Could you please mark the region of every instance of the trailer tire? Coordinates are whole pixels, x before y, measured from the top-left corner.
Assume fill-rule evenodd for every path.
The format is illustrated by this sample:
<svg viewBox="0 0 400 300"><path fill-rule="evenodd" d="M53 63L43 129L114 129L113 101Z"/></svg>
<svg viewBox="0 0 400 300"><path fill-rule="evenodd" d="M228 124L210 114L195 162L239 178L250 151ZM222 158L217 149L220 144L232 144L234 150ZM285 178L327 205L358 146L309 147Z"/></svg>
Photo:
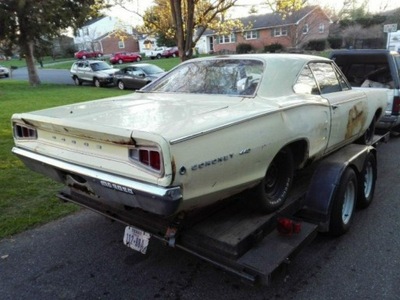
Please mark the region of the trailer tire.
<svg viewBox="0 0 400 300"><path fill-rule="evenodd" d="M335 193L333 200L332 208L330 218L329 233L335 236L339 236L347 232L351 225L354 213L354 209L356 204L357 196L357 177L355 172L352 168L348 167L341 176L340 181Z"/></svg>
<svg viewBox="0 0 400 300"><path fill-rule="evenodd" d="M269 213L276 210L283 205L288 195L293 180L294 170L294 160L292 152L290 148L286 147L279 152L274 158L270 164L263 179L254 189L254 195L258 205L264 212Z"/></svg>
<svg viewBox="0 0 400 300"><path fill-rule="evenodd" d="M373 199L375 190L375 186L377 177L377 166L376 159L374 154L370 152L367 154L362 171L360 175L359 186L359 191L357 203L357 208L367 208L371 203Z"/></svg>

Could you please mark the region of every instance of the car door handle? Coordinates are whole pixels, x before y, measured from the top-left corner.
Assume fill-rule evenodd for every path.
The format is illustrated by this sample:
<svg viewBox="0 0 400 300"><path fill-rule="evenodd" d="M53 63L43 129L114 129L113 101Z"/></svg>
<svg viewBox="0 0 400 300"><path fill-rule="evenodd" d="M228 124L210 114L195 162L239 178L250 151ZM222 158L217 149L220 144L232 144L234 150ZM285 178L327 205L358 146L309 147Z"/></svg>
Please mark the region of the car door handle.
<svg viewBox="0 0 400 300"><path fill-rule="evenodd" d="M339 106L340 105L333 105L331 106L333 110L337 109Z"/></svg>

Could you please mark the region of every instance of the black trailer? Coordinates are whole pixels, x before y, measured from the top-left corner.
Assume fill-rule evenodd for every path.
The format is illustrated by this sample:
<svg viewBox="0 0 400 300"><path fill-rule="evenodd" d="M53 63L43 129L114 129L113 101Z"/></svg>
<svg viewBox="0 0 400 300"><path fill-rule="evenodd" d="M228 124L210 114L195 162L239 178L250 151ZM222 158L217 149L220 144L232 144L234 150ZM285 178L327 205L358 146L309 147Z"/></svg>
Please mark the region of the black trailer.
<svg viewBox="0 0 400 300"><path fill-rule="evenodd" d="M162 241L166 245L186 251L245 279L253 283L269 284L276 273L286 266L300 250L314 239L318 232L326 232L337 236L346 232L350 227L356 206L362 208L368 207L373 198L377 176L376 144L387 139L387 135L383 137L377 137L373 146L350 144L324 159L300 171L296 176L292 190L284 207L271 214L264 214L251 204L252 200L244 196L227 200L216 205L185 215L181 214L172 219L164 219L132 208L103 205L104 203L96 203L80 194L67 189L59 193L58 197L63 200L75 202L104 215L127 225L124 242L133 249L145 252L150 236Z"/></svg>

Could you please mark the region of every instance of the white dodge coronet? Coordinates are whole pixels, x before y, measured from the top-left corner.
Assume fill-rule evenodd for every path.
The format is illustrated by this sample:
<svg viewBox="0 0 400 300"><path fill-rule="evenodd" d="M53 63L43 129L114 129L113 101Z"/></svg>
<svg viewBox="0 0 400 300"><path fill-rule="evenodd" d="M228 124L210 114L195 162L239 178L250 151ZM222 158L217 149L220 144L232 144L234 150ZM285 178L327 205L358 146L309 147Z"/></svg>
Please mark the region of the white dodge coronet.
<svg viewBox="0 0 400 300"><path fill-rule="evenodd" d="M206 206L251 188L255 196L248 201L257 201L266 212L274 211L284 203L291 187L294 171L352 142L371 143L376 123L381 116L388 101L385 89L353 89L334 62L322 57L292 54L249 54L201 58L186 61L139 91L130 95L69 105L26 113L14 114L12 120L15 145L12 151L30 168L63 183L70 188L72 197L79 203L82 196L94 202L130 208L138 208L157 215L168 216Z"/></svg>

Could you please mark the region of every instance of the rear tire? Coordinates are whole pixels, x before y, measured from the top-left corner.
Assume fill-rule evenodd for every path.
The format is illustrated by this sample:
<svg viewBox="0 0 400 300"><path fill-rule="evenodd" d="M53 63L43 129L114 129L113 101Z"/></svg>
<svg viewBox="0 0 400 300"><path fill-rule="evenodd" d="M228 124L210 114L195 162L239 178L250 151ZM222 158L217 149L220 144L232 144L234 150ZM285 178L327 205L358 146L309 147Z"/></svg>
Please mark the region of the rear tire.
<svg viewBox="0 0 400 300"><path fill-rule="evenodd" d="M360 175L359 186L358 198L357 203L357 207L362 208L367 208L371 203L373 199L375 190L375 186L377 177L377 166L376 159L374 153L368 153L364 163L363 169Z"/></svg>
<svg viewBox="0 0 400 300"><path fill-rule="evenodd" d="M82 85L82 81L76 76L74 78L74 82L76 86L81 86Z"/></svg>
<svg viewBox="0 0 400 300"><path fill-rule="evenodd" d="M353 169L348 167L344 172L341 177L339 184L335 192L330 218L329 233L335 236L339 236L347 232L349 229L353 220L354 210L357 198L357 177Z"/></svg>
<svg viewBox="0 0 400 300"><path fill-rule="evenodd" d="M365 132L362 137L360 137L357 141L358 144L369 145L371 145L373 141L373 139L375 132L375 127L376 123L375 118L374 118Z"/></svg>
<svg viewBox="0 0 400 300"><path fill-rule="evenodd" d="M99 79L95 78L94 81L94 86L97 87L101 87L101 83L100 83Z"/></svg>
<svg viewBox="0 0 400 300"><path fill-rule="evenodd" d="M276 155L268 167L265 176L260 183L254 188L253 192L257 202L258 206L262 208L264 212L269 213L276 210L283 205L288 195L293 180L294 172L294 162L293 155L290 148L284 148Z"/></svg>
<svg viewBox="0 0 400 300"><path fill-rule="evenodd" d="M123 81L119 80L121 81L118 81L117 85L120 90L124 90L125 89L125 85L124 85Z"/></svg>

